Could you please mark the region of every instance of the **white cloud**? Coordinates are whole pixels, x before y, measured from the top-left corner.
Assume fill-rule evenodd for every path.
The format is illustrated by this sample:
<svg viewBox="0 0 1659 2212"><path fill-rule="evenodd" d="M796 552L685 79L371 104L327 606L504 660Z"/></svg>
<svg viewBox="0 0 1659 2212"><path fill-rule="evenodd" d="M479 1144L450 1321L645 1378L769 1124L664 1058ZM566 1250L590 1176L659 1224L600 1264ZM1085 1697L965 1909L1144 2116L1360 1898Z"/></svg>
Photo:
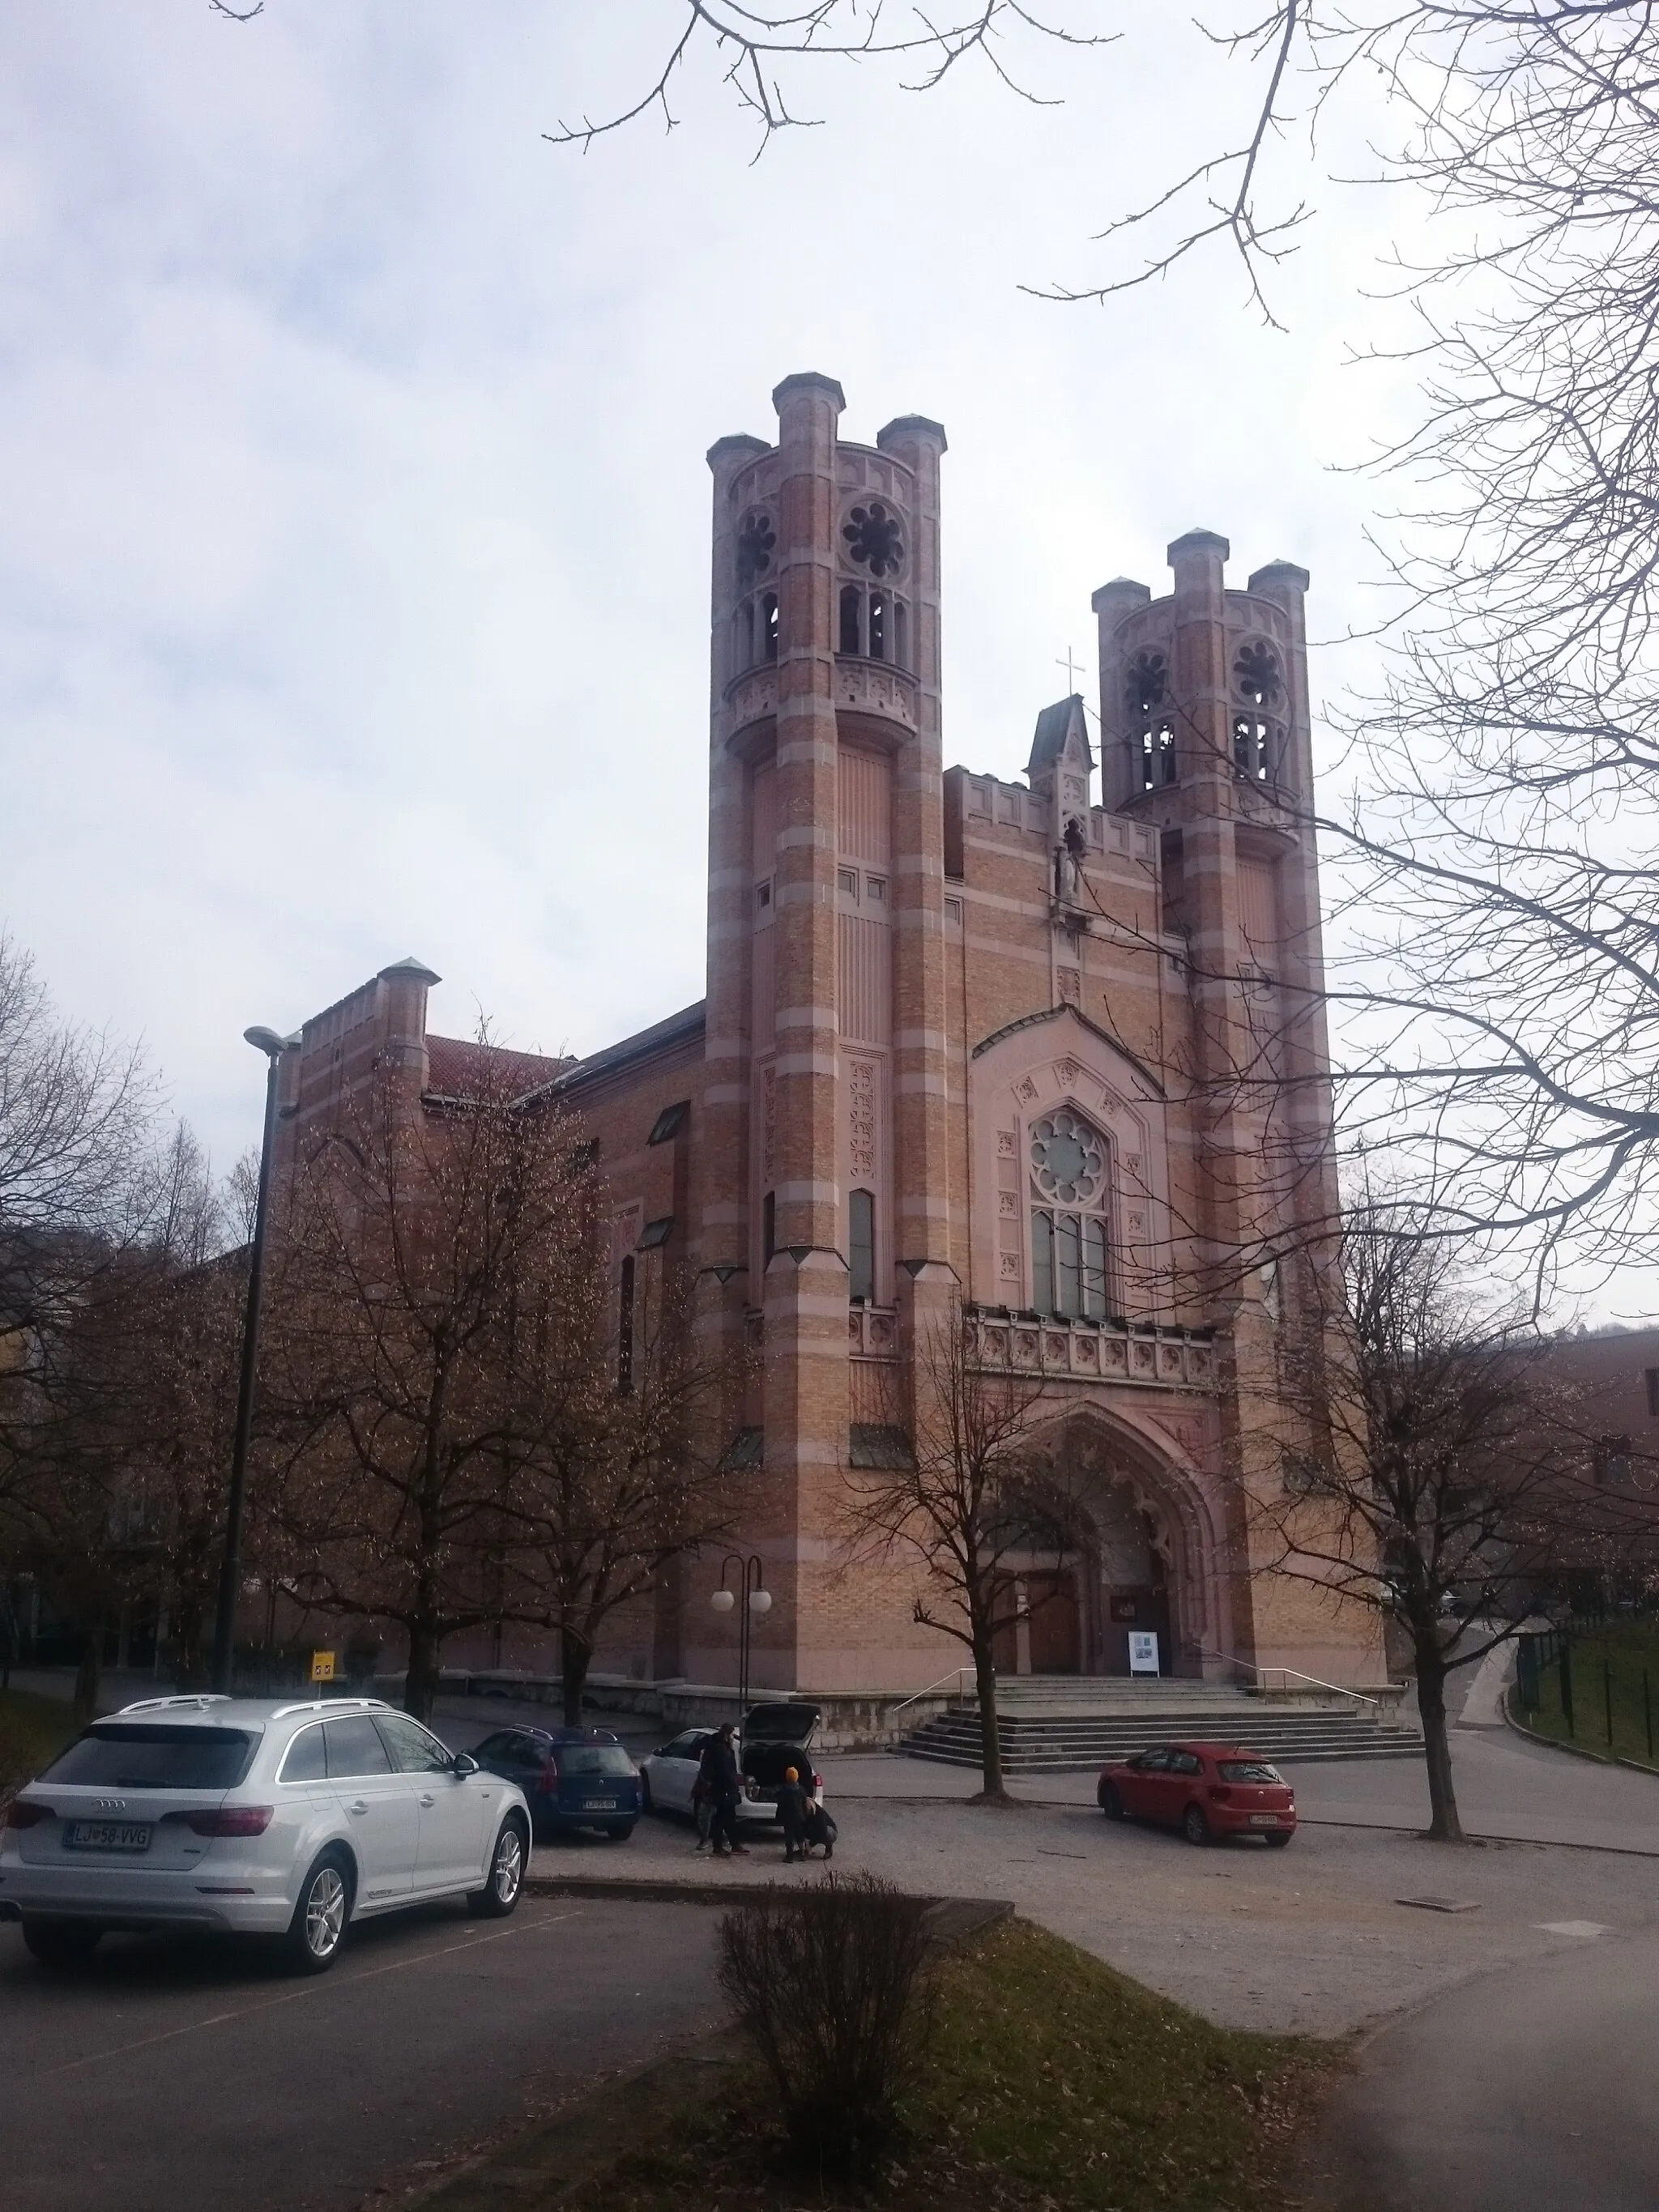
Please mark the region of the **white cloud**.
<svg viewBox="0 0 1659 2212"><path fill-rule="evenodd" d="M146 1035L184 1110L225 1160L255 1133L260 1085L244 1024L290 1024L411 950L445 974L434 1021L464 1030L482 1004L518 1042L591 1048L701 993L708 443L728 430L768 431L772 384L805 366L841 376L855 437L913 410L947 425L947 757L1014 772L1068 645L1092 663L1089 591L1123 571L1160 586L1165 541L1199 522L1231 535L1238 573L1279 554L1312 567L1322 628L1355 614L1368 487L1328 471L1387 393L1339 366L1377 210L1342 195L1283 282L1290 336L1263 330L1224 262L1107 310L1044 305L1017 287L1100 268L1088 237L1164 163L1178 27L1066 68L1066 108L1022 106L981 74L915 99L867 69L817 81L827 127L780 141L752 167L753 133L707 70L684 88L683 127L559 152L539 134L626 80L657 11L505 0L459 11L436 0L279 0L240 29L191 0L88 3L0 18L0 759L10 830L0 909L74 1014ZM1223 94L1207 80L1182 82L1182 128L1215 123Z"/></svg>

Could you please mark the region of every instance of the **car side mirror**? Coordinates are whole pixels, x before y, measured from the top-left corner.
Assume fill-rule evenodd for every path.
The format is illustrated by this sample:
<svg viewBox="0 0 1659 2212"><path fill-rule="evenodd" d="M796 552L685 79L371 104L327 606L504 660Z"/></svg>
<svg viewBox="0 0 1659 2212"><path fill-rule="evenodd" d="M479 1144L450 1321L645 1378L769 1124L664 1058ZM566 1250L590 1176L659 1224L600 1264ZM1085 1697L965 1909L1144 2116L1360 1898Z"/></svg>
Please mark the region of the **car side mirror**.
<svg viewBox="0 0 1659 2212"><path fill-rule="evenodd" d="M452 1771L456 1777L465 1778L481 1771L479 1761L468 1752L458 1752L451 1761Z"/></svg>

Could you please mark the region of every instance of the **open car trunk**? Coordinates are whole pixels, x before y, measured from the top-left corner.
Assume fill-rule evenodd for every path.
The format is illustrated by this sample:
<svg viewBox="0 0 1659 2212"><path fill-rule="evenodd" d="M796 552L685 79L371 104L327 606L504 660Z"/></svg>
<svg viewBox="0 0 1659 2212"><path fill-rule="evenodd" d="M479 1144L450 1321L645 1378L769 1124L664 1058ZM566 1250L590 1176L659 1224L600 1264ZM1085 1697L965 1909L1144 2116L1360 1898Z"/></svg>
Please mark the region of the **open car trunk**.
<svg viewBox="0 0 1659 2212"><path fill-rule="evenodd" d="M754 1706L745 1717L741 1729L741 1766L745 1780L771 1790L781 1784L787 1767L808 1768L811 1747L822 1720L822 1708L810 1703L775 1703Z"/></svg>

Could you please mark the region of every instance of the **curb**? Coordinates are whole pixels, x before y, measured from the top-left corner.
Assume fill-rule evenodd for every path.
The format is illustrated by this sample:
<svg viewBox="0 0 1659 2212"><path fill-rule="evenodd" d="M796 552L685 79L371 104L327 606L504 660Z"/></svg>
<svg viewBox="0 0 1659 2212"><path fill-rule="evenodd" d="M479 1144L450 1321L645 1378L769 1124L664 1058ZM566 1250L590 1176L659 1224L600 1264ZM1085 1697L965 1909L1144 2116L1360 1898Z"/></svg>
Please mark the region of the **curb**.
<svg viewBox="0 0 1659 2212"><path fill-rule="evenodd" d="M589 1876L540 1876L532 1873L524 1882L525 1893L546 1897L576 1897L611 1901L623 1899L653 1903L689 1903L727 1907L749 1902L785 1886L780 1882L728 1884L711 1881ZM910 1893L921 1897L926 1905L930 1941L941 1948L955 1948L983 1929L1012 1917L1016 1910L1012 1900Z"/></svg>

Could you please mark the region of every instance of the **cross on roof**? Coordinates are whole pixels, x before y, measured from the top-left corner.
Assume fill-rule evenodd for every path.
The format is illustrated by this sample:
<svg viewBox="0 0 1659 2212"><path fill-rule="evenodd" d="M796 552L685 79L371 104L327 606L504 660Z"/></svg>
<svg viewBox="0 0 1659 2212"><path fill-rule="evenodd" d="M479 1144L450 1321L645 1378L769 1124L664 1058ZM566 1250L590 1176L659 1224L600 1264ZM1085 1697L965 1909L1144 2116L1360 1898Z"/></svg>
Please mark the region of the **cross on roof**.
<svg viewBox="0 0 1659 2212"><path fill-rule="evenodd" d="M1070 691L1075 693L1077 690L1076 677L1083 672L1084 665L1075 662L1069 643L1063 659L1057 657L1056 664L1066 669Z"/></svg>

